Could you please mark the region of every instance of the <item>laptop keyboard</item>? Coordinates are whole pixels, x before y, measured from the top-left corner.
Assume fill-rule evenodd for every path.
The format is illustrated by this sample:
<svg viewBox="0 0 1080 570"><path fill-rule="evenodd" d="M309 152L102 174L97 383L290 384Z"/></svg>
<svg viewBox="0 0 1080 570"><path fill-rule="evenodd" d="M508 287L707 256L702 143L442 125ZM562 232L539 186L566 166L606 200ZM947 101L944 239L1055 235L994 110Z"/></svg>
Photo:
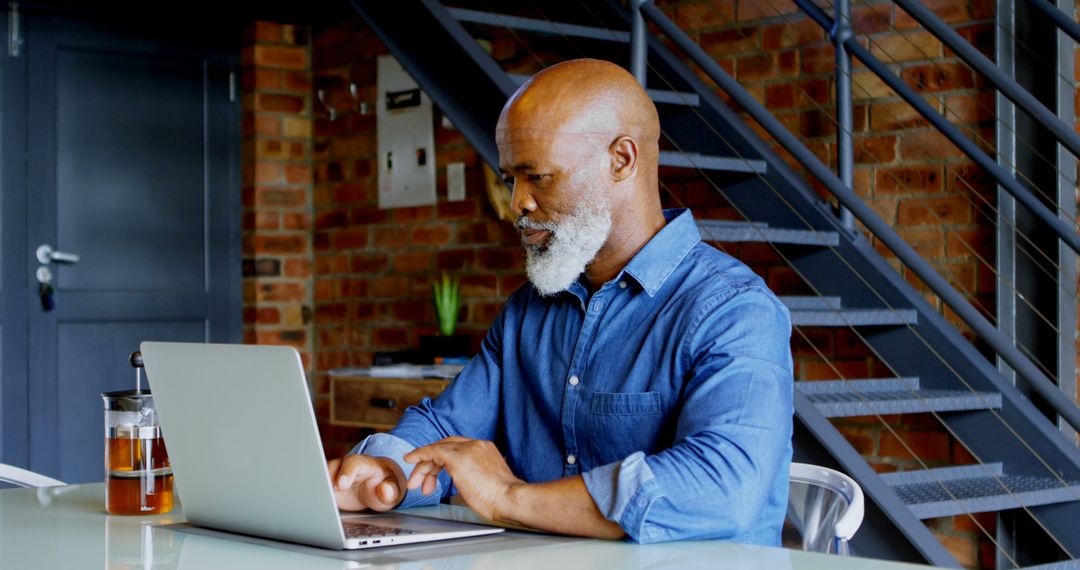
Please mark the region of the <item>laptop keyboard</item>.
<svg viewBox="0 0 1080 570"><path fill-rule="evenodd" d="M357 521L352 521L344 520L343 524L345 535L347 539L405 535L416 534L416 531L400 528L390 527L370 524Z"/></svg>

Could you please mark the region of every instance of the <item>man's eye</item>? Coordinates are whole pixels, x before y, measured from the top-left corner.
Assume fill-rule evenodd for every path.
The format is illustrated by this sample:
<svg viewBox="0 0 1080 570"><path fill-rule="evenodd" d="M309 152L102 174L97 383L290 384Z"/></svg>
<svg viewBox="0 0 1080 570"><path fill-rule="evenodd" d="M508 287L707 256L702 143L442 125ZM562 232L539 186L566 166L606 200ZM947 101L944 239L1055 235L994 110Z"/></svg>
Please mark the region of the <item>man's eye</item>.
<svg viewBox="0 0 1080 570"><path fill-rule="evenodd" d="M502 178L503 183L507 186L512 188L514 185L514 178L512 177L507 176Z"/></svg>
<svg viewBox="0 0 1080 570"><path fill-rule="evenodd" d="M528 176L530 182L534 183L538 183L543 181L549 177L545 174L533 174Z"/></svg>

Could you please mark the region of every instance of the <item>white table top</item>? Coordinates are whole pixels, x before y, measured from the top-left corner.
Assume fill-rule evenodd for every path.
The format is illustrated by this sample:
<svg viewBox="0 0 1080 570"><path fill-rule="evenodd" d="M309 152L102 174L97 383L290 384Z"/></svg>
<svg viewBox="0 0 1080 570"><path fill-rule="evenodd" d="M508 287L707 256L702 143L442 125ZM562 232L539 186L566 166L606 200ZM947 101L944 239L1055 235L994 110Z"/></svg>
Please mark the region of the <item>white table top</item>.
<svg viewBox="0 0 1080 570"><path fill-rule="evenodd" d="M511 532L491 536L350 552L351 560L319 555L319 551L308 548L307 553L165 529L157 525L185 522L179 509L165 515L144 517L112 516L104 512L104 484L93 484L37 489L0 490L0 568L68 569L72 568L117 569L282 569L349 570L361 568L441 569L594 568L715 568L787 570L903 569L924 568L920 566L839 557L774 548L739 545L715 541L680 542L652 545L637 545L624 542L567 538ZM443 506L414 510L417 514L460 517L462 507Z"/></svg>

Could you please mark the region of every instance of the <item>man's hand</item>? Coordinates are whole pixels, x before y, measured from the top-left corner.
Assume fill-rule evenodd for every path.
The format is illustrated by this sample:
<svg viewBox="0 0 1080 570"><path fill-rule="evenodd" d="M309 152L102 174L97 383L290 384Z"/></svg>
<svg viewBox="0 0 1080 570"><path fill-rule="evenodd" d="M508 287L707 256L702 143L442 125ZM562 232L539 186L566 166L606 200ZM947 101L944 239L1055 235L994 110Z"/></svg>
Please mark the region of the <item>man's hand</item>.
<svg viewBox="0 0 1080 570"><path fill-rule="evenodd" d="M336 459L328 462L329 477L334 489L337 506L342 510L355 511L370 509L377 511L389 511L399 504L405 493L405 479L403 471L394 461L384 457L371 457L363 455L348 455L341 459Z"/></svg>
<svg viewBox="0 0 1080 570"><path fill-rule="evenodd" d="M458 437L451 437L414 450L404 456L405 461L416 464L407 485L410 490L420 487L426 496L435 490L439 472L445 469L468 506L482 516L492 520L500 520L501 516L508 514L509 507L513 504L511 492L525 483L512 473L501 454L492 442Z"/></svg>

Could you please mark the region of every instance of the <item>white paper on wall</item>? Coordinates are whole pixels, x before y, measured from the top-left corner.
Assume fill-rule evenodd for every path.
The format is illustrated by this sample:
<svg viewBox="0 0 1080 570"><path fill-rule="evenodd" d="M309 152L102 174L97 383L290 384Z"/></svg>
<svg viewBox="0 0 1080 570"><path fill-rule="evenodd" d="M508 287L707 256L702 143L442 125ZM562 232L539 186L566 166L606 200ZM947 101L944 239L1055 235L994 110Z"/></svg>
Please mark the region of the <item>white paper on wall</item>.
<svg viewBox="0 0 1080 570"><path fill-rule="evenodd" d="M430 99L392 56L379 56L377 63L377 105L376 109L378 153L378 202L381 209L436 204L436 164L432 107Z"/></svg>

